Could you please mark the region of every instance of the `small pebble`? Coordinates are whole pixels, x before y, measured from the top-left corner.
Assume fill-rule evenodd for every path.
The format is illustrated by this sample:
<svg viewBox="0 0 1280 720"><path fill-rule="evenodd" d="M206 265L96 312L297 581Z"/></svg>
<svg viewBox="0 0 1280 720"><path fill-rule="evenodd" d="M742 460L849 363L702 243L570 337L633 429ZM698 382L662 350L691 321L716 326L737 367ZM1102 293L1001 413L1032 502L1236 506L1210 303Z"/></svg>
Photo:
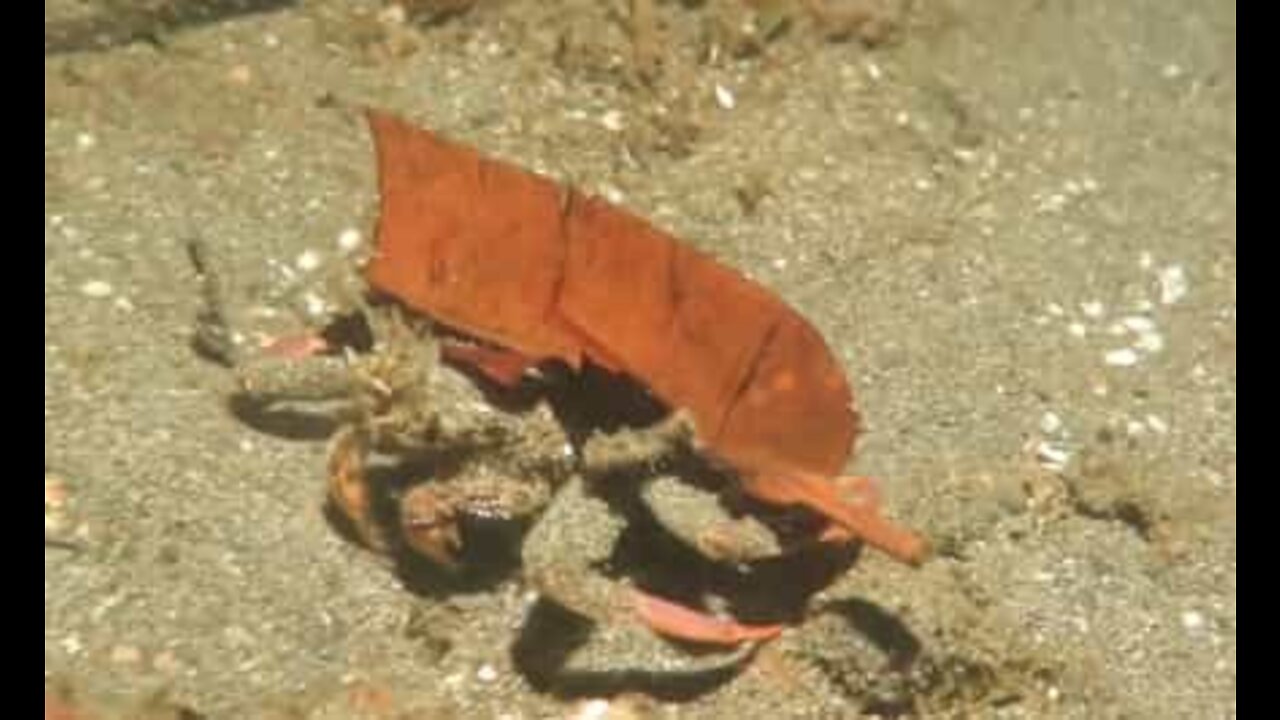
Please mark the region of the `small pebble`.
<svg viewBox="0 0 1280 720"><path fill-rule="evenodd" d="M321 258L319 253L313 250L307 250L300 254L295 262L298 269L304 272L309 272L313 271L319 267L321 262Z"/></svg>
<svg viewBox="0 0 1280 720"><path fill-rule="evenodd" d="M76 146L82 150L87 150L93 147L96 143L96 139L91 133L81 132L76 137Z"/></svg>
<svg viewBox="0 0 1280 720"><path fill-rule="evenodd" d="M624 126L623 116L621 112L617 110L609 110L602 115L600 120L602 125L608 130L616 132L622 130Z"/></svg>
<svg viewBox="0 0 1280 720"><path fill-rule="evenodd" d="M601 698L598 698L585 701L575 709L574 713L570 717L571 720L603 720L608 717L610 706L609 700Z"/></svg>
<svg viewBox="0 0 1280 720"><path fill-rule="evenodd" d="M1043 441L1036 445L1036 456L1042 467L1055 471L1060 471L1066 467L1070 459L1070 452L1059 444Z"/></svg>
<svg viewBox="0 0 1280 720"><path fill-rule="evenodd" d="M716 84L714 90L716 100L720 107L725 110L732 110L736 105L736 100L733 94L729 89L722 85Z"/></svg>
<svg viewBox="0 0 1280 720"><path fill-rule="evenodd" d="M1107 365L1118 367L1127 367L1135 365L1139 359L1137 352L1131 348L1124 348L1115 350L1109 351L1104 355L1104 360Z"/></svg>
<svg viewBox="0 0 1280 720"><path fill-rule="evenodd" d="M491 665L485 664L478 669L476 675L477 679L483 682L491 682L497 678L498 674L496 670Z"/></svg>
<svg viewBox="0 0 1280 720"><path fill-rule="evenodd" d="M1167 434L1169 430L1169 426L1164 420L1157 416L1149 413L1146 418L1147 425L1152 430L1160 434Z"/></svg>
<svg viewBox="0 0 1280 720"><path fill-rule="evenodd" d="M608 184L601 185L601 194L610 202L616 204L620 204L624 201L625 197L624 193L614 185Z"/></svg>
<svg viewBox="0 0 1280 720"><path fill-rule="evenodd" d="M1083 338L1087 335L1087 330L1084 324L1079 322L1073 322L1068 325L1068 332L1075 337L1079 338Z"/></svg>
<svg viewBox="0 0 1280 720"><path fill-rule="evenodd" d="M1105 313L1105 307L1103 303L1099 301L1091 301L1087 302L1081 303L1081 310L1086 316L1095 319L1099 318Z"/></svg>
<svg viewBox="0 0 1280 720"><path fill-rule="evenodd" d="M308 315L314 318L321 318L328 312L328 305L320 296L314 293L307 293L304 298L305 309Z"/></svg>
<svg viewBox="0 0 1280 720"><path fill-rule="evenodd" d="M348 253L358 248L361 242L361 235L359 231L354 228L347 228L340 233L337 240L337 246L341 252Z"/></svg>
<svg viewBox="0 0 1280 720"><path fill-rule="evenodd" d="M1046 434L1056 434L1062 427L1062 422L1058 415L1052 412L1045 412L1040 421L1039 426L1042 432Z"/></svg>
<svg viewBox="0 0 1280 720"><path fill-rule="evenodd" d="M1188 290L1188 282L1184 269L1176 264L1162 269L1159 274L1160 296L1162 304L1171 305L1181 300L1186 294Z"/></svg>
<svg viewBox="0 0 1280 720"><path fill-rule="evenodd" d="M1159 352L1164 348L1164 342L1162 336L1157 333L1152 332L1150 333L1142 333L1135 343L1135 347L1148 353L1155 353Z"/></svg>
<svg viewBox="0 0 1280 720"><path fill-rule="evenodd" d="M1200 629L1205 625L1205 620L1202 614L1196 611L1186 611L1181 614L1181 621L1184 628L1190 631L1195 631Z"/></svg>
<svg viewBox="0 0 1280 720"><path fill-rule="evenodd" d="M1141 316L1129 316L1121 320L1122 325L1133 332L1140 333L1148 333L1155 331L1155 323L1149 318Z"/></svg>
<svg viewBox="0 0 1280 720"><path fill-rule="evenodd" d="M1064 208L1067 202L1067 197L1060 193L1053 193L1043 199L1040 203L1039 208L1041 211L1054 213L1059 212Z"/></svg>
<svg viewBox="0 0 1280 720"><path fill-rule="evenodd" d="M113 291L112 285L105 281L99 280L94 280L84 283L80 288L81 293L89 297L102 298L109 296Z"/></svg>
<svg viewBox="0 0 1280 720"><path fill-rule="evenodd" d="M81 653L83 649L83 644L77 635L72 634L63 638L60 643L63 650L70 655L77 655Z"/></svg>
<svg viewBox="0 0 1280 720"><path fill-rule="evenodd" d="M866 70L869 77L874 81L878 81L883 78L883 73L880 67L875 62L868 62L866 66Z"/></svg>

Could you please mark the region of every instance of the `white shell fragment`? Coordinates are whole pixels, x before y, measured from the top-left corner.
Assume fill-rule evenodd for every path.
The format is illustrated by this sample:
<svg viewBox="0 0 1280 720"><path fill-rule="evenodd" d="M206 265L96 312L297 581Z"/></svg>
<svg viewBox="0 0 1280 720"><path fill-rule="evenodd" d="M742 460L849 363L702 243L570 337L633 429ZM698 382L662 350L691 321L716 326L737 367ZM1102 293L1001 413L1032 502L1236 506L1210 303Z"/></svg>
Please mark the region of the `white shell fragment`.
<svg viewBox="0 0 1280 720"><path fill-rule="evenodd" d="M1128 316L1121 321L1124 327L1138 334L1153 332L1155 329L1155 323L1149 318L1141 316Z"/></svg>
<svg viewBox="0 0 1280 720"><path fill-rule="evenodd" d="M354 228L347 228L341 232L337 240L337 245L340 251L344 253L348 253L356 249L361 244L361 236L359 231Z"/></svg>
<svg viewBox="0 0 1280 720"><path fill-rule="evenodd" d="M720 107L725 110L732 110L736 105L736 100L731 90L721 84L716 84L714 88L715 99Z"/></svg>
<svg viewBox="0 0 1280 720"><path fill-rule="evenodd" d="M1184 628L1188 630L1193 631L1201 629L1205 623L1204 616L1200 613L1196 611L1186 611L1181 614L1181 621Z"/></svg>
<svg viewBox="0 0 1280 720"><path fill-rule="evenodd" d="M92 280L81 285L80 289L81 293L89 297L99 298L103 298L112 294L113 288L111 284L105 281L99 280Z"/></svg>
<svg viewBox="0 0 1280 720"><path fill-rule="evenodd" d="M1104 356L1104 360L1107 365L1118 367L1127 367L1135 365L1139 359L1137 352L1131 348L1124 348L1108 351Z"/></svg>
<svg viewBox="0 0 1280 720"><path fill-rule="evenodd" d="M614 132L621 131L624 127L623 114L619 111L615 109L606 112L601 116L600 121L603 126L607 129Z"/></svg>
<svg viewBox="0 0 1280 720"><path fill-rule="evenodd" d="M306 250L299 255L296 261L296 265L298 269L304 272L312 272L320 266L321 260L319 253L313 250Z"/></svg>
<svg viewBox="0 0 1280 720"><path fill-rule="evenodd" d="M610 708L610 701L606 699L598 698L584 701L576 710L575 714L570 716L571 720L603 720L608 717Z"/></svg>
<svg viewBox="0 0 1280 720"><path fill-rule="evenodd" d="M1161 351L1164 346L1164 341L1162 337L1159 333L1151 332L1149 333L1141 333L1135 343L1136 348L1148 353L1155 353Z"/></svg>
<svg viewBox="0 0 1280 720"><path fill-rule="evenodd" d="M1062 444L1046 441L1040 441L1035 448L1035 455L1041 466L1052 471L1062 471L1070 461L1070 452Z"/></svg>
<svg viewBox="0 0 1280 720"><path fill-rule="evenodd" d="M1160 296L1162 304L1171 305L1181 300L1186 294L1188 290L1188 282L1184 269L1178 265L1171 265L1161 270L1159 274Z"/></svg>

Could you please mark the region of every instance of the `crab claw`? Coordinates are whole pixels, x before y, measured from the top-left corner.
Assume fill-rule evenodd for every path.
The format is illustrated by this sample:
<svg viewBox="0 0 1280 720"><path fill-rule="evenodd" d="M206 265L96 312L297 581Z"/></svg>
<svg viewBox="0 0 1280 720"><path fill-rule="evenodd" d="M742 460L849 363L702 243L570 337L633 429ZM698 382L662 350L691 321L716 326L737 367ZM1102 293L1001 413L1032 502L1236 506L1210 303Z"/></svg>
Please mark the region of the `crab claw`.
<svg viewBox="0 0 1280 720"><path fill-rule="evenodd" d="M715 617L634 589L631 590L633 606L642 621L654 632L673 638L694 642L726 646L735 646L745 642L769 640L778 636L785 627L781 625L747 625Z"/></svg>
<svg viewBox="0 0 1280 720"><path fill-rule="evenodd" d="M456 570L459 566L458 555L461 549L462 541L454 505L443 498L434 486L420 484L407 491L401 501L401 526L404 538L410 548L445 568Z"/></svg>
<svg viewBox="0 0 1280 720"><path fill-rule="evenodd" d="M385 540L375 520L372 508L373 502L367 476L364 471L365 439L356 431L348 429L337 433L331 441L329 459L329 476L328 495L333 507L346 519L360 541L368 548L380 551L385 549Z"/></svg>
<svg viewBox="0 0 1280 720"><path fill-rule="evenodd" d="M583 478L575 475L559 492L524 542L523 556L526 575L533 587L565 609L594 621L605 628L626 628L628 632L639 632L664 648L669 644L659 642L656 635L733 649L750 642L775 638L782 630L782 626L754 626L712 616L645 593L599 573L598 567L609 559L624 529L624 520L612 513L606 502L588 492Z"/></svg>
<svg viewBox="0 0 1280 720"><path fill-rule="evenodd" d="M321 335L313 333L267 337L262 344L262 351L265 356L288 360L302 360L327 351L331 349L329 344Z"/></svg>

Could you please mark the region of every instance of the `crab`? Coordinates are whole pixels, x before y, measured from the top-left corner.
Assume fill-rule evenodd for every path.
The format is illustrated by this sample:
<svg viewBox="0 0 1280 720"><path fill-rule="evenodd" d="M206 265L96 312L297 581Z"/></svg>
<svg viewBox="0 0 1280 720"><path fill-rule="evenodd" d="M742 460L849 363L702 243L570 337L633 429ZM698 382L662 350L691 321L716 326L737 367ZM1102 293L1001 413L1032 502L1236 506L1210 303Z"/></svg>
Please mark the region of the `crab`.
<svg viewBox="0 0 1280 720"><path fill-rule="evenodd" d="M626 646L679 671L698 672L735 664L782 631L783 624L747 624L682 605L598 570L609 562L628 524L618 505L641 505L664 531L707 561L748 573L758 564L792 556L817 544L847 550L841 543L824 544L814 527L782 512L757 507L731 493L699 459L690 418L679 410L645 427L584 428L555 407L547 388L556 378L532 378L513 392L485 382L483 373L469 372L467 347L425 318L409 314L393 303L377 303L348 271L335 275L339 309L319 319L303 318L311 330L270 336L256 351L245 347L239 320L222 296L220 274L203 242L190 245L205 297L194 340L199 349L235 370L237 399L258 411L304 404L334 417L337 428L330 439L327 498L334 513L360 544L384 554L406 553L453 572L466 563L468 524L476 520L531 525L519 549L524 578L541 596L611 632L627 634ZM688 653L658 637L724 648L720 653ZM877 503L873 486L846 488L857 502ZM389 459L400 478L390 484L376 465Z"/></svg>

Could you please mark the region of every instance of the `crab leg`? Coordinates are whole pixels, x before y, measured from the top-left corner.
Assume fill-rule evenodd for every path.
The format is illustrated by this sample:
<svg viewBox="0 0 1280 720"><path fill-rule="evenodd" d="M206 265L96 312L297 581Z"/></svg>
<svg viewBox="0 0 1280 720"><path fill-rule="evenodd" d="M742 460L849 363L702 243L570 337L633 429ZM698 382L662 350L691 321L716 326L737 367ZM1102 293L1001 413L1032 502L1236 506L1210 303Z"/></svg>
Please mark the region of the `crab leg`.
<svg viewBox="0 0 1280 720"><path fill-rule="evenodd" d="M385 551L388 547L386 538L378 526L374 516L372 490L364 470L364 461L367 450L367 440L355 428L343 428L331 439L328 466L328 496L334 508L342 513L361 542L367 547L376 551Z"/></svg>
<svg viewBox="0 0 1280 720"><path fill-rule="evenodd" d="M635 611L646 625L656 633L683 640L725 646L734 646L747 641L767 640L778 636L784 630L784 625L748 625L720 619L634 589L631 592Z"/></svg>
<svg viewBox="0 0 1280 720"><path fill-rule="evenodd" d="M749 516L729 517L723 508L718 494L702 489L673 476L662 475L645 481L640 490L641 496L651 513L666 530L708 559L734 563L748 563L782 556L786 551L775 534L767 525Z"/></svg>
<svg viewBox="0 0 1280 720"><path fill-rule="evenodd" d="M561 490L527 539L524 548L524 566L532 585L567 609L608 626L621 622L635 622L660 635L689 641L733 647L749 641L775 637L781 630L780 626L751 626L720 618L678 605L600 576L592 567L607 559L623 530L622 520L613 515L605 501L589 496L582 477L574 477Z"/></svg>

